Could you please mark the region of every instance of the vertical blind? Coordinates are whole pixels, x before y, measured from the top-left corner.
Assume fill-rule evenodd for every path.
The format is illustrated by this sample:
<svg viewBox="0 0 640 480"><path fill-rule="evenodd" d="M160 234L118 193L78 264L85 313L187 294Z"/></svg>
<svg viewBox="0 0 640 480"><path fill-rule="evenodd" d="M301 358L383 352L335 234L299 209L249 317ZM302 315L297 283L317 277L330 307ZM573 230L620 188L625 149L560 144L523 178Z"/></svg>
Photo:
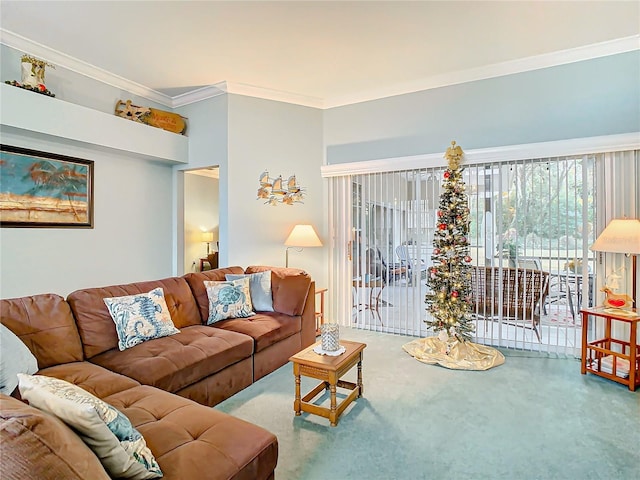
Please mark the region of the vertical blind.
<svg viewBox="0 0 640 480"><path fill-rule="evenodd" d="M579 308L599 301L596 292L604 280L605 272L619 267L609 258L610 265L596 264L596 257L589 249L599 231L622 211L629 216L637 215L637 185L614 194L618 199L611 203L608 192L616 185L615 175L638 174L638 151L473 164L465 167L464 178L471 216L469 240L473 265L540 270L549 274L545 301L538 305L541 339L530 329L502 321L477 320L475 341L503 347L542 351L575 356L580 349L581 327ZM444 166L333 177L330 182L332 236L334 240L330 281L334 294L332 315L344 325L383 332L422 336L429 334L424 321L427 317L425 298Z"/></svg>

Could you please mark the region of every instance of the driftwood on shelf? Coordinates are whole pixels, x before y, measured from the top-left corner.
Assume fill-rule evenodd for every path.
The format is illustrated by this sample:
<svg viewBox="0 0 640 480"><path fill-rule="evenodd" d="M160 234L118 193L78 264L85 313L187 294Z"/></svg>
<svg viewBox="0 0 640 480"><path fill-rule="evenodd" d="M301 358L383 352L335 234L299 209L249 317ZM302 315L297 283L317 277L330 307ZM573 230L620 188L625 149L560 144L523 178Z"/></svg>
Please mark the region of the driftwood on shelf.
<svg viewBox="0 0 640 480"><path fill-rule="evenodd" d="M120 117L166 130L175 133L184 134L186 131L186 123L184 118L178 114L148 107L141 107L132 104L130 100L124 101L119 100L116 104L115 109L115 114Z"/></svg>

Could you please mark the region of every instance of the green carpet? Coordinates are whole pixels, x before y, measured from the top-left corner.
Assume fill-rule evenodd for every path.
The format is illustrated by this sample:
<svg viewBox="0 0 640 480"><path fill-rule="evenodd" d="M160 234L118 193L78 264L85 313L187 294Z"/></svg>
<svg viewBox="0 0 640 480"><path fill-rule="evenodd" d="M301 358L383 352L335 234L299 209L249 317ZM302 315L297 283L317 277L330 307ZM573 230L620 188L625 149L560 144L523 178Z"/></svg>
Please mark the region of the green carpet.
<svg viewBox="0 0 640 480"><path fill-rule="evenodd" d="M215 408L266 428L279 438L279 458L275 476L279 480L402 479L592 479L621 480L640 478L640 392L630 392L626 387L593 375L581 376L579 360L546 358L505 350L505 365L483 372L451 370L418 362L402 350L402 345L415 338L342 328L341 338L365 342L363 367L364 397L356 400L343 414L337 427L330 427L327 419L307 414L296 418L293 411L294 383L291 364L287 364ZM302 394L311 389L318 382L302 377ZM346 378L355 381L355 367Z"/></svg>

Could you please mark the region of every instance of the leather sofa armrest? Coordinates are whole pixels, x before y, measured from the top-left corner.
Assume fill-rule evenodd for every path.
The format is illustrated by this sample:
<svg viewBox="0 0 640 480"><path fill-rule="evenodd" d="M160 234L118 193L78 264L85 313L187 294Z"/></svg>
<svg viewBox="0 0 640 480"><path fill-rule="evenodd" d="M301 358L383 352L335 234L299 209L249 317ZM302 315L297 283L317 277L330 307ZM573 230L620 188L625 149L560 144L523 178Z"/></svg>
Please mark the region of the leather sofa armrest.
<svg viewBox="0 0 640 480"><path fill-rule="evenodd" d="M245 274L267 271L271 271L273 306L275 311L292 316L302 315L309 301L315 302L315 297L314 293L310 291L312 280L309 274L302 270L293 268L288 268L265 266L250 266L246 269Z"/></svg>

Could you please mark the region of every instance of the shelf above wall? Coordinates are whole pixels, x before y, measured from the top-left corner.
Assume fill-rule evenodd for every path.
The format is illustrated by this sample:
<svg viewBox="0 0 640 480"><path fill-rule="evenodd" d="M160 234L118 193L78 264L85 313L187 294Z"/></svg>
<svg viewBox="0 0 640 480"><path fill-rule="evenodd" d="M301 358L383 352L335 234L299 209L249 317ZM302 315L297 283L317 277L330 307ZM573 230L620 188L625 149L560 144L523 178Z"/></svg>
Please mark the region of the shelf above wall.
<svg viewBox="0 0 640 480"><path fill-rule="evenodd" d="M5 84L0 84L0 121L3 131L36 137L52 137L63 143L78 143L124 153L134 157L174 164L187 164L189 145L188 137L127 120L116 116Z"/></svg>

